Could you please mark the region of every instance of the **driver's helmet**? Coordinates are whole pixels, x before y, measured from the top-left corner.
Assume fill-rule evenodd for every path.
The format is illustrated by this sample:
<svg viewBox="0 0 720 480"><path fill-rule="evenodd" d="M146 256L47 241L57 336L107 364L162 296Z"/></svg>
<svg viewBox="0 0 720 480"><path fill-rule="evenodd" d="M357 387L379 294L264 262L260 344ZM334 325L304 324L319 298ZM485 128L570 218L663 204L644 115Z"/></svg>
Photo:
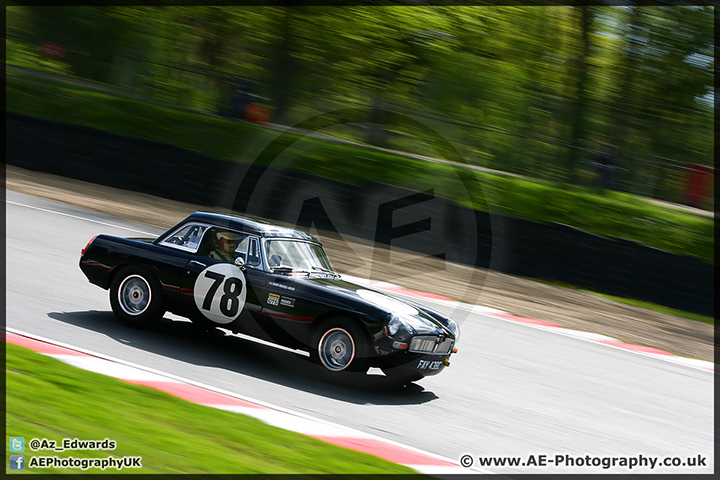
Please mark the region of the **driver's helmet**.
<svg viewBox="0 0 720 480"><path fill-rule="evenodd" d="M235 250L241 241L243 237L242 235L234 232L226 231L216 231L216 243L218 247L222 249L227 251L231 251Z"/></svg>

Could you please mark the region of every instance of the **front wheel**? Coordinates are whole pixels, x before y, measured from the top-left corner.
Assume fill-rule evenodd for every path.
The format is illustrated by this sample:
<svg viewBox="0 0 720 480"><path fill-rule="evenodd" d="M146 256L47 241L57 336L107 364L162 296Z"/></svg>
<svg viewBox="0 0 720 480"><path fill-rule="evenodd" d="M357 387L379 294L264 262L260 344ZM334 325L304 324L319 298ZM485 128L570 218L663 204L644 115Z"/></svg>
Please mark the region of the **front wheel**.
<svg viewBox="0 0 720 480"><path fill-rule="evenodd" d="M125 325L136 328L148 328L159 321L165 312L162 306L161 289L160 283L152 273L146 269L138 267L125 267L114 277L110 290L110 301L112 309L117 318Z"/></svg>
<svg viewBox="0 0 720 480"><path fill-rule="evenodd" d="M315 332L312 343L311 356L314 362L321 367L325 375L335 379L342 372L356 372L363 373L367 372L368 356L368 342L361 328L354 322L346 318L337 318L323 323Z"/></svg>

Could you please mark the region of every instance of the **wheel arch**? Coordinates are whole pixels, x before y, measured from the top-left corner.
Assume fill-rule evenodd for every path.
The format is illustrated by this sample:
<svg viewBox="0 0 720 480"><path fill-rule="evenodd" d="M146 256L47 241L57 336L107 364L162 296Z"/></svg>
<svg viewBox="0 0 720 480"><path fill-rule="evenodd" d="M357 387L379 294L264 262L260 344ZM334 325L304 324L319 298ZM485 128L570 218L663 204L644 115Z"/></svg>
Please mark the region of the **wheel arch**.
<svg viewBox="0 0 720 480"><path fill-rule="evenodd" d="M317 317L311 324L311 334L315 334L322 326L336 319L344 318L354 322L366 336L366 339L369 344L373 344L373 335L371 329L369 329L367 323L363 321L361 316L356 313L336 309L324 313Z"/></svg>
<svg viewBox="0 0 720 480"><path fill-rule="evenodd" d="M107 278L107 283L105 289L110 289L115 279L120 272L129 267L138 268L142 268L150 272L154 277L162 286L162 281L161 283L159 277L157 274L157 269L151 265L141 262L136 262L127 261L120 263L114 267L110 271Z"/></svg>

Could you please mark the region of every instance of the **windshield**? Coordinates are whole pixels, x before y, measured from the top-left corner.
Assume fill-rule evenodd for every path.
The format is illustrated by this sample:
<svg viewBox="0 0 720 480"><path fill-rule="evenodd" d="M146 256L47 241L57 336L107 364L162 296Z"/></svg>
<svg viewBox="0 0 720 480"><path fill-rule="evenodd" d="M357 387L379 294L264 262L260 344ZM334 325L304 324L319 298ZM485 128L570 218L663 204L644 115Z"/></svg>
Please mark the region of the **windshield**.
<svg viewBox="0 0 720 480"><path fill-rule="evenodd" d="M289 240L269 240L265 243L268 266L272 269L276 269L279 267L291 268L292 270L309 271L319 271L332 272L332 268L321 246L313 243Z"/></svg>

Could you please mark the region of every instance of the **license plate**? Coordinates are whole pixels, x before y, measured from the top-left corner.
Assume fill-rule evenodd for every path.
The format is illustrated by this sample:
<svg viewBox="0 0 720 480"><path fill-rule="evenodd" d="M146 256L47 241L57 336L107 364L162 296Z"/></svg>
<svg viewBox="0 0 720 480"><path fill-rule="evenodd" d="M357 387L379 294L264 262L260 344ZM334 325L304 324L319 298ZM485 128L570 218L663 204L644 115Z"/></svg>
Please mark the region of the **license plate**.
<svg viewBox="0 0 720 480"><path fill-rule="evenodd" d="M418 361L417 368L419 370L439 370L443 364L443 360L422 360L422 359Z"/></svg>

